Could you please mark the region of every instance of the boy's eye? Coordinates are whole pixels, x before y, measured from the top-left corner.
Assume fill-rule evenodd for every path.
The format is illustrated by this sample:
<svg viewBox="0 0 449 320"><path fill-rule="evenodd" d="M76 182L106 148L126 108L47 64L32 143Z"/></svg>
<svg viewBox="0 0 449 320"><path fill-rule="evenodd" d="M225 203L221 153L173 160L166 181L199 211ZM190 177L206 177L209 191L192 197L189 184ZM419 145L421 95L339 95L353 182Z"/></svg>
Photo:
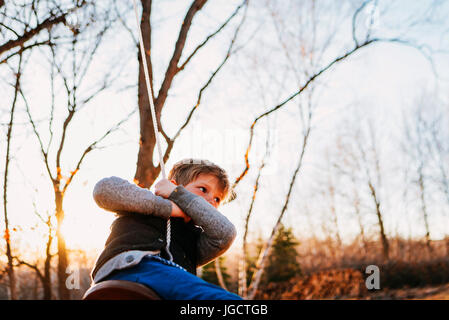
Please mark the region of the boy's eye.
<svg viewBox="0 0 449 320"><path fill-rule="evenodd" d="M200 189L204 192L206 192L206 188L204 187L200 187Z"/></svg>
<svg viewBox="0 0 449 320"><path fill-rule="evenodd" d="M215 198L216 202L219 203L220 201L220 199L219 198Z"/></svg>

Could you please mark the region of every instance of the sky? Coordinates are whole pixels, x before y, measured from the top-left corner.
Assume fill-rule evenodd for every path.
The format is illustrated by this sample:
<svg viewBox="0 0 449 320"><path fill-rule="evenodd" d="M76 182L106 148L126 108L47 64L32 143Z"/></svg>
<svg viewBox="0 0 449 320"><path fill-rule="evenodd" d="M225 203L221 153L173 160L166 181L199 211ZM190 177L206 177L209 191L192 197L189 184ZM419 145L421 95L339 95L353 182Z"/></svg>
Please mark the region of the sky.
<svg viewBox="0 0 449 320"><path fill-rule="evenodd" d="M398 44L380 43L362 49L318 79L312 100L315 108L310 146L305 156L303 169L298 178L283 222L293 227L296 235L305 238L318 229L320 205L311 191L319 182L317 175L323 163L323 152L330 147L332 139L345 117L356 109L365 117L375 117L386 140L382 147L387 154L393 146L390 138L397 130L401 112L413 103L423 91L435 92L443 102L447 102L449 61L444 54L434 54L437 77L428 61L418 49ZM190 157L209 159L227 170L232 183L244 168L244 154L248 141L250 126L255 117L284 99L296 90L298 84L282 50L267 9L260 7L250 7L237 47L241 47L205 92L200 108L177 141L166 167L167 171L179 159ZM266 131L269 126L272 149L263 176L250 227L255 236L269 234L283 205L291 177L297 163L302 140L298 104L307 100L294 99L280 111L258 123L250 156L253 167L237 188L238 198L220 209L237 227L239 236L232 249L237 249L241 240L243 221L248 209L258 166L265 152ZM96 182L105 177L118 176L133 181L137 159L139 130L139 120L136 112L120 130L114 133L103 143L104 147L89 154L68 190L64 201L65 215L64 232L68 246L99 253L107 237L113 214L97 207L91 195ZM79 90L87 95L107 71L123 70L112 90L105 91L77 114L69 131L63 157L63 174L73 170L76 161L86 146L136 107L137 56L133 42L127 31L117 27L106 39L91 67L87 81ZM28 125L16 125L13 143L13 157L9 178L8 208L12 225L18 228L17 238L31 255L43 244L42 227L34 215L33 202L40 213L53 210L52 188L41 159L36 138ZM240 16L233 24L209 44L175 81L162 115L162 123L169 136L173 136L196 101L198 91L224 56L227 47ZM155 2L153 49L156 88L160 83L176 40L179 24L187 9L185 1ZM23 85L29 99L33 117L44 120L37 126L44 138L48 140L49 70L43 51L30 56ZM319 15L318 43L324 40L330 26L337 26L333 43L325 53L321 62L323 66L352 45L351 25L345 14L351 7L349 0L335 15ZM189 52L228 16L240 2L223 0L205 7L198 16L189 35L185 52ZM375 31L382 36L394 34L393 26L431 2L397 1L390 5L380 0L381 8ZM411 29L407 36L437 48L449 49L447 23ZM11 72L3 67L0 88L2 99L0 123L7 123L11 91L6 82L10 81ZM341 207L341 233L349 240L358 231L353 219L348 218L347 208ZM57 95L57 123L54 129L56 137L61 127L61 118L65 116L64 94ZM432 222L435 238L445 236L447 217L442 216ZM393 213L399 204L389 206L388 231L396 228L402 216ZM275 2L273 8L281 16L292 9L282 2ZM132 11L126 18L126 25L137 35L135 18ZM295 36L295 10L285 21ZM18 124L27 120L22 103L16 117ZM312 213L312 223L317 229L312 231L304 213L306 206ZM288 42L294 57L299 46L295 40ZM293 58L298 69L304 67L302 59ZM5 158L5 145L2 141L0 152L1 159ZM447 4L439 14L449 13ZM414 232L419 235L423 232L418 225ZM28 235L24 238L18 233L22 230ZM285 40L292 34L284 32ZM60 82L56 90L63 90ZM2 125L2 134L7 128ZM406 226L400 227L406 233Z"/></svg>

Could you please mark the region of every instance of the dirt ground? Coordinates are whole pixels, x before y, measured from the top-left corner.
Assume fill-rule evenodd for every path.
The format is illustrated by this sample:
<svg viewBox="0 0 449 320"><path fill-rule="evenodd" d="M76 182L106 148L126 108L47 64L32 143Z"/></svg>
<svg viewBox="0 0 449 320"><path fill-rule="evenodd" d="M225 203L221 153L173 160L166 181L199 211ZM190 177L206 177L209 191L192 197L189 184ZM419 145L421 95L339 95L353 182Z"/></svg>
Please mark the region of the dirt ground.
<svg viewBox="0 0 449 320"><path fill-rule="evenodd" d="M412 300L416 299L423 300L449 300L449 283L442 285L438 285L415 288L406 287L399 289L394 289L382 288L379 290L367 290L363 275L359 270L348 268L346 269L336 269L319 271L304 277L299 276L291 279L287 282L277 283L270 283L259 292L255 299L268 300L307 300L311 299L340 300Z"/></svg>
<svg viewBox="0 0 449 320"><path fill-rule="evenodd" d="M439 286L419 288L399 289L395 290L391 290L385 291L381 290L378 292L368 293L370 294L360 299L378 299L383 300L387 299L402 300L449 300L449 284Z"/></svg>

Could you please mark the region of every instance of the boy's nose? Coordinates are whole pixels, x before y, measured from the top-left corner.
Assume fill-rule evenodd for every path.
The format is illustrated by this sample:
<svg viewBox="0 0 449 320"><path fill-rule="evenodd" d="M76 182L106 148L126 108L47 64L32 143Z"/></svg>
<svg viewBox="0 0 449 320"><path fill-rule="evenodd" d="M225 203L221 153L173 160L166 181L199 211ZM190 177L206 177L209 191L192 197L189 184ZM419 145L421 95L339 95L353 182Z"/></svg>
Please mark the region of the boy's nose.
<svg viewBox="0 0 449 320"><path fill-rule="evenodd" d="M207 200L212 206L217 207L215 206L216 204L213 197L212 198L208 198Z"/></svg>

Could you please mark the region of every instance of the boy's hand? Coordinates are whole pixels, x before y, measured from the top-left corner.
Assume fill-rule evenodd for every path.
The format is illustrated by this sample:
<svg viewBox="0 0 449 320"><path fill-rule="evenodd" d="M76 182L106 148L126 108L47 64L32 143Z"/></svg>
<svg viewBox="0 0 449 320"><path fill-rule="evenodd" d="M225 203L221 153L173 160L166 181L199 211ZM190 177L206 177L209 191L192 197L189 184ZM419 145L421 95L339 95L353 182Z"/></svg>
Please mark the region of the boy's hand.
<svg viewBox="0 0 449 320"><path fill-rule="evenodd" d="M173 183L167 179L161 179L155 186L155 194L162 197L167 199L173 191L173 190L178 186ZM172 206L171 218L172 217L176 217L183 218L185 223L189 222L192 219L187 215L172 201L171 200Z"/></svg>
<svg viewBox="0 0 449 320"><path fill-rule="evenodd" d="M173 183L167 179L161 179L155 186L155 194L162 197L167 199L173 191L177 186Z"/></svg>
<svg viewBox="0 0 449 320"><path fill-rule="evenodd" d="M172 210L171 217L178 217L183 218L185 223L189 222L192 219L187 215L172 201L171 200L172 206Z"/></svg>

